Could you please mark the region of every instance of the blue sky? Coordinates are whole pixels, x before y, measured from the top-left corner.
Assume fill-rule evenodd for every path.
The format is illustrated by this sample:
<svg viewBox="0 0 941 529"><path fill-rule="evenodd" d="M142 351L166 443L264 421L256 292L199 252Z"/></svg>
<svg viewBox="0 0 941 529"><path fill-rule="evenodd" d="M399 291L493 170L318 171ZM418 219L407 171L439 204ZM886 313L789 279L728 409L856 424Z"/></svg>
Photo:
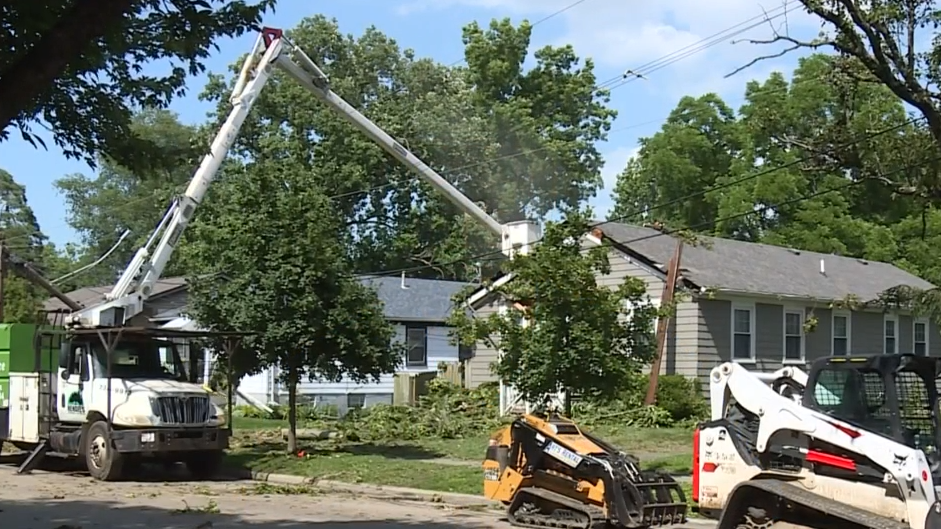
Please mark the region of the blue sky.
<svg viewBox="0 0 941 529"><path fill-rule="evenodd" d="M696 42L766 13L778 14L787 0L760 2L756 0L660 0L656 2L633 0L581 0L532 0L350 0L334 3L312 2L308 0L279 0L277 11L266 18L264 25L289 29L303 18L320 13L338 20L342 31L358 35L371 24L397 40L400 46L449 64L462 58L461 27L474 19L486 26L492 18L511 17L516 23L525 18L535 22L567 7L571 8L535 26L532 49L548 44L572 43L581 56L595 59L598 81L612 79L630 68L646 76L613 88L611 105L620 112L608 141L599 146L605 156L605 187L591 203L600 216L611 206L610 194L616 176L635 151L638 138L654 134L681 96L717 92L737 107L746 81L753 78L764 78L774 69L788 73L796 64L797 55L762 63L726 80L723 76L755 57L778 49L722 39L715 45L697 51ZM50 150L35 149L13 133L10 140L0 143L0 166L26 187L28 199L45 233L59 246L78 238L67 224L65 204L54 188L54 180L71 173L94 174L83 162L66 159L48 137L44 137ZM734 39L767 39L776 31L802 37L816 34L818 26L808 15L794 11L738 35ZM201 75L190 80L187 97L176 100L171 107L186 123L202 122L210 106L196 99L207 79ZM219 49L206 64L209 72L224 73L229 63L250 49L256 36L252 34L219 42Z"/></svg>

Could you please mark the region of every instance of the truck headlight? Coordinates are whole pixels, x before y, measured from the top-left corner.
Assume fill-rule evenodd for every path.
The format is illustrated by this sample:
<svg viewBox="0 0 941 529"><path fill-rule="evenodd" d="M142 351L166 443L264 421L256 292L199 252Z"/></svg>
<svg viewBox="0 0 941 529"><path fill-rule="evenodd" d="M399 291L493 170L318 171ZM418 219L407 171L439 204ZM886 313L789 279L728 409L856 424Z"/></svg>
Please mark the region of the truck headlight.
<svg viewBox="0 0 941 529"><path fill-rule="evenodd" d="M222 427L226 425L227 418L223 409L213 404L211 408L210 415L208 423L209 426L218 427Z"/></svg>
<svg viewBox="0 0 941 529"><path fill-rule="evenodd" d="M120 407L115 410L115 421L121 424L129 426L154 426L156 422L156 417L146 414L136 414L129 411L122 407Z"/></svg>

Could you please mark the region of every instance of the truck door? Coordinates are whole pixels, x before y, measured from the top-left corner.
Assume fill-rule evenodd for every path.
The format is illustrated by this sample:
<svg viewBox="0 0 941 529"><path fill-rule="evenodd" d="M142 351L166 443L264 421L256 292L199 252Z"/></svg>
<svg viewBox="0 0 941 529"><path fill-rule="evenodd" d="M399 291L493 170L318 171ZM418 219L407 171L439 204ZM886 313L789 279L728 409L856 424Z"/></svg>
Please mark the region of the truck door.
<svg viewBox="0 0 941 529"><path fill-rule="evenodd" d="M58 379L58 395L57 410L60 421L70 423L84 423L86 415L86 402L90 396L92 387L89 357L84 347L79 346L75 348L72 358L73 365L70 370L70 374L67 379L63 378L64 369L60 368Z"/></svg>

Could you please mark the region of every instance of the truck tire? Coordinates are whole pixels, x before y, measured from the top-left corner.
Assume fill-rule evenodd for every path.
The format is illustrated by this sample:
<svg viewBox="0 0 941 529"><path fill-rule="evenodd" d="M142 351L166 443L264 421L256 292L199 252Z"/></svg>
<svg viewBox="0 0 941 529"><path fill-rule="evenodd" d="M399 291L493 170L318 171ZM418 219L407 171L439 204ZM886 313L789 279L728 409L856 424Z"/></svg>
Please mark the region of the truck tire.
<svg viewBox="0 0 941 529"><path fill-rule="evenodd" d="M123 457L115 448L110 439L108 425L103 421L97 421L90 426L87 431L87 437L84 443L84 457L88 471L93 478L103 481L114 481L120 479L123 468Z"/></svg>
<svg viewBox="0 0 941 529"><path fill-rule="evenodd" d="M199 480L209 479L217 476L222 469L224 454L222 450L198 451L187 455L184 460L188 470L193 477Z"/></svg>

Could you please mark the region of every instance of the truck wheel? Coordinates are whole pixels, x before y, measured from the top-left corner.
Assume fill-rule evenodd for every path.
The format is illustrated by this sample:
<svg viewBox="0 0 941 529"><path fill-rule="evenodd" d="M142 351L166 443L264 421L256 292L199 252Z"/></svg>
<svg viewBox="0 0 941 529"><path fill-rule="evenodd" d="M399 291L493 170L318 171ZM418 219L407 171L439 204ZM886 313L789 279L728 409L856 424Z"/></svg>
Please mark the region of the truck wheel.
<svg viewBox="0 0 941 529"><path fill-rule="evenodd" d="M207 479L215 477L219 474L223 464L224 454L223 450L212 450L210 451L202 451L187 455L184 460L188 470L195 479Z"/></svg>
<svg viewBox="0 0 941 529"><path fill-rule="evenodd" d="M97 421L90 426L87 432L87 438L84 444L85 449L84 453L87 469L93 478L103 481L114 481L120 478L122 472L123 458L110 441L109 431L107 425L104 421Z"/></svg>

